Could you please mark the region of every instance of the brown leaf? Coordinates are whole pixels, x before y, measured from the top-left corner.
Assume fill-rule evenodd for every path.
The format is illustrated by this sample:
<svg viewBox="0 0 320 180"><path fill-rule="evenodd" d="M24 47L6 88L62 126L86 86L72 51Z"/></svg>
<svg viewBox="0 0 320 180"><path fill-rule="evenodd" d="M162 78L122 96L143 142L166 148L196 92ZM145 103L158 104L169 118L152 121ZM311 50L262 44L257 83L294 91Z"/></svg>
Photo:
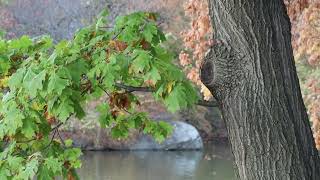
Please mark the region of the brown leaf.
<svg viewBox="0 0 320 180"><path fill-rule="evenodd" d="M67 180L75 180L75 178L72 172L70 171L68 171Z"/></svg>
<svg viewBox="0 0 320 180"><path fill-rule="evenodd" d="M141 42L140 43L140 44L144 50L147 50L151 48L151 44L144 39L143 38Z"/></svg>
<svg viewBox="0 0 320 180"><path fill-rule="evenodd" d="M109 42L109 46L117 51L121 51L119 52L123 51L128 47L126 43L122 41L116 40L112 40Z"/></svg>

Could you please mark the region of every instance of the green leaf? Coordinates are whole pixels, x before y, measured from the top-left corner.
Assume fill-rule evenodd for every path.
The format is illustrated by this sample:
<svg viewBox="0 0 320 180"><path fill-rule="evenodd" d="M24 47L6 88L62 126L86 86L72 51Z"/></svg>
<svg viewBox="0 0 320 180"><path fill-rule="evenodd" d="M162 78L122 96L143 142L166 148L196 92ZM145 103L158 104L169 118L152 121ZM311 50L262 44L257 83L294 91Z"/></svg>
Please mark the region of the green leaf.
<svg viewBox="0 0 320 180"><path fill-rule="evenodd" d="M67 51L68 45L68 41L67 40L63 40L61 41L56 45L55 49L57 54L62 55L63 54Z"/></svg>
<svg viewBox="0 0 320 180"><path fill-rule="evenodd" d="M165 136L159 132L157 132L153 134L154 137L156 141L160 143L164 141L165 140Z"/></svg>
<svg viewBox="0 0 320 180"><path fill-rule="evenodd" d="M185 108L192 105L193 104L195 104L198 99L197 93L196 92L192 86L185 82L181 82L173 87L173 89L164 100L164 102L170 112L175 112L180 109Z"/></svg>
<svg viewBox="0 0 320 180"><path fill-rule="evenodd" d="M29 70L28 70L23 80L23 84L28 93L31 97L35 97L36 95L38 90L42 90L43 88L43 82L45 79L46 75L46 71L42 71L38 74L34 73L31 69Z"/></svg>
<svg viewBox="0 0 320 180"><path fill-rule="evenodd" d="M59 173L63 172L62 171L62 167L63 163L58 160L60 159L56 158L55 158L51 156L51 157L45 159L45 163L44 163L48 169L52 171L54 174Z"/></svg>
<svg viewBox="0 0 320 180"><path fill-rule="evenodd" d="M7 111L4 118L3 117L3 122L6 127L6 132L7 130L8 135L14 135L17 129L21 127L22 127L23 123L24 116L15 104L14 106Z"/></svg>
<svg viewBox="0 0 320 180"><path fill-rule="evenodd" d="M20 87L21 87L23 78L26 72L26 68L21 68L17 70L16 73L13 74L10 78L8 83L10 88L13 89Z"/></svg>
<svg viewBox="0 0 320 180"><path fill-rule="evenodd" d="M54 64L58 56L58 53L54 52L49 56L48 61L50 64Z"/></svg>
<svg viewBox="0 0 320 180"><path fill-rule="evenodd" d="M98 118L101 127L109 127L113 121L113 119L110 113L110 109L109 104L105 103L101 103L103 104L98 105L96 108L99 113L99 120Z"/></svg>
<svg viewBox="0 0 320 180"><path fill-rule="evenodd" d="M160 45L158 45L154 48L155 52L155 57L160 60L163 61L168 62L166 63L171 63L171 62L174 58L173 59L173 54L170 53L159 44Z"/></svg>
<svg viewBox="0 0 320 180"><path fill-rule="evenodd" d="M22 157L12 156L8 156L7 160L9 167L10 165L10 170L12 171L16 171L21 167L22 163L24 160Z"/></svg>
<svg viewBox="0 0 320 180"><path fill-rule="evenodd" d="M81 161L79 161L79 158L82 154L81 150L78 148L73 148L69 149L66 149L62 155L64 158L66 160L70 162L72 167L74 168L78 168L81 167Z"/></svg>
<svg viewBox="0 0 320 180"><path fill-rule="evenodd" d="M49 36L42 36L38 41L36 45L36 49L37 48L44 50L51 48L53 44L53 39Z"/></svg>
<svg viewBox="0 0 320 180"><path fill-rule="evenodd" d="M151 42L152 42L153 37L157 34L157 28L153 23L149 23L147 24L146 25L144 29L143 34L143 35L146 40L146 41Z"/></svg>
<svg viewBox="0 0 320 180"><path fill-rule="evenodd" d="M39 168L37 179L38 180L49 180L53 178L49 175L51 174L48 168L46 167L48 166L43 165L42 164Z"/></svg>
<svg viewBox="0 0 320 180"><path fill-rule="evenodd" d="M173 126L172 125L168 123L163 121L159 121L158 124L161 130L161 131L165 137L170 136L168 135L172 134L173 130Z"/></svg>
<svg viewBox="0 0 320 180"><path fill-rule="evenodd" d="M5 147L4 151L0 152L0 159L4 159L12 154L16 147L16 143L14 140L12 143L11 141L7 147Z"/></svg>
<svg viewBox="0 0 320 180"><path fill-rule="evenodd" d="M145 80L145 81L147 80L151 80L155 85L160 79L161 81L161 76L158 70L154 65L151 70L151 71L148 72L144 78Z"/></svg>
<svg viewBox="0 0 320 180"><path fill-rule="evenodd" d="M4 76L5 75L7 74L11 66L11 65L8 58L5 56L1 56L0 54L0 75Z"/></svg>
<svg viewBox="0 0 320 180"><path fill-rule="evenodd" d="M146 114L144 113L136 113L138 114L131 115L128 119L128 124L130 128L135 128L137 129L141 127L144 121L144 120L148 119L146 118Z"/></svg>
<svg viewBox="0 0 320 180"><path fill-rule="evenodd" d="M79 119L80 119L84 118L86 114L85 113L84 109L82 107L78 101L77 103L77 100L72 101L74 102L74 106L75 116ZM80 97L78 100L79 102Z"/></svg>
<svg viewBox="0 0 320 180"><path fill-rule="evenodd" d="M61 122L65 122L66 119L73 113L74 113L73 102L69 99L63 99L59 106L58 111L58 117Z"/></svg>
<svg viewBox="0 0 320 180"><path fill-rule="evenodd" d="M1 52L2 56L5 56L5 53L7 53L7 47L8 49L7 44L7 43L4 39L3 41L0 37L0 54Z"/></svg>
<svg viewBox="0 0 320 180"><path fill-rule="evenodd" d="M63 79L60 77L55 73L53 73L49 78L48 89L48 93L55 93L59 95L61 95L62 91L67 87L69 83L68 79Z"/></svg>
<svg viewBox="0 0 320 180"><path fill-rule="evenodd" d="M67 66L74 82L79 85L80 84L80 80L83 74L86 74L88 71L88 64L83 60L79 60L72 63Z"/></svg>
<svg viewBox="0 0 320 180"><path fill-rule="evenodd" d="M25 179L23 180L33 179L33 178L35 175L38 169L39 162L38 159L34 158L26 164L25 168L20 171L17 177L17 179Z"/></svg>
<svg viewBox="0 0 320 180"><path fill-rule="evenodd" d="M28 36L24 35L19 39L16 39L11 41L10 43L9 41L9 47L13 49L26 49L32 45L33 43L32 41Z"/></svg>
<svg viewBox="0 0 320 180"><path fill-rule="evenodd" d="M175 111L179 110L186 105L186 99L187 97L183 89L183 87L179 86L176 87L175 86L171 92L170 92L168 96L165 100L165 103L168 108L169 111L172 112L177 112Z"/></svg>
<svg viewBox="0 0 320 180"><path fill-rule="evenodd" d="M114 138L127 138L129 134L129 128L126 123L123 122L125 121L121 121L117 123L111 130L111 136Z"/></svg>
<svg viewBox="0 0 320 180"><path fill-rule="evenodd" d="M64 141L64 142L66 146L67 147L71 147L73 143L73 140L72 139L68 139Z"/></svg>
<svg viewBox="0 0 320 180"><path fill-rule="evenodd" d="M24 134L26 138L31 138L35 135L36 127L37 127L35 123L32 119L25 119L23 125L22 129L21 130L22 134Z"/></svg>
<svg viewBox="0 0 320 180"><path fill-rule="evenodd" d="M156 124L150 120L146 121L145 120L143 132L146 133L152 134L153 133L155 128L156 128Z"/></svg>
<svg viewBox="0 0 320 180"><path fill-rule="evenodd" d="M134 52L133 53L136 58L133 61L131 66L134 72L138 74L138 73L143 72L145 71L143 70L147 70L151 67L150 66L149 64L152 58L148 52L143 50L134 50Z"/></svg>
<svg viewBox="0 0 320 180"><path fill-rule="evenodd" d="M3 180L8 180L10 177L10 170L4 167L0 167L0 179Z"/></svg>

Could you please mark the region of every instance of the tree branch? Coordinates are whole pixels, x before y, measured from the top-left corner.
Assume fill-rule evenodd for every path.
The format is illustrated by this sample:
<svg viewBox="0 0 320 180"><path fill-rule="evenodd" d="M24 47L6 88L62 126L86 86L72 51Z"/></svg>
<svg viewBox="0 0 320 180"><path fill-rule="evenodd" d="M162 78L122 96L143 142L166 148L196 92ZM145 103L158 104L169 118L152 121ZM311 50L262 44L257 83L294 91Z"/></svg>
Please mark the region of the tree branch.
<svg viewBox="0 0 320 180"><path fill-rule="evenodd" d="M108 90L106 90L100 85L98 85L99 88L105 92L105 95L106 93L108 97L111 97L109 93L106 91Z"/></svg>
<svg viewBox="0 0 320 180"><path fill-rule="evenodd" d="M57 130L57 132L59 139L60 137L60 140L64 147L66 147L66 145L61 135L60 136L60 132L58 128Z"/></svg>
<svg viewBox="0 0 320 180"><path fill-rule="evenodd" d="M121 30L111 39L114 40L124 31L125 27L121 28Z"/></svg>
<svg viewBox="0 0 320 180"><path fill-rule="evenodd" d="M196 104L201 106L212 107L218 107L218 104L216 100L211 101L199 100Z"/></svg>
<svg viewBox="0 0 320 180"><path fill-rule="evenodd" d="M147 87L140 87L128 86L123 84L117 83L115 83L115 86L119 88L124 89L130 92L138 91L143 92L153 92L155 91L151 88Z"/></svg>
<svg viewBox="0 0 320 180"><path fill-rule="evenodd" d="M61 122L60 123L51 129L51 132L55 131L57 129L65 123ZM67 121L69 119L68 117Z"/></svg>
<svg viewBox="0 0 320 180"><path fill-rule="evenodd" d="M50 141L42 150L43 151L47 149L52 143L58 130L59 129L54 129L53 132L53 134Z"/></svg>
<svg viewBox="0 0 320 180"><path fill-rule="evenodd" d="M115 83L115 86L119 88L127 90L129 92L133 92L135 91L140 92L154 92L154 89L153 89L149 87L138 87L130 86L119 83ZM218 107L218 103L214 100L212 101L208 101L200 100L195 104L197 105L209 107Z"/></svg>

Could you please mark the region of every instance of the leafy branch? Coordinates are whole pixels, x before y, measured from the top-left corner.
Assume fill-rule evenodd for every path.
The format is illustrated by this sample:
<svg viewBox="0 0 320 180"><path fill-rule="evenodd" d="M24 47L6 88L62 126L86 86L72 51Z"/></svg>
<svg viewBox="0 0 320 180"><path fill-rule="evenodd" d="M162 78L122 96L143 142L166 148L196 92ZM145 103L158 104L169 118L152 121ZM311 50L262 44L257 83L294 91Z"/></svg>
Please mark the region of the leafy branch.
<svg viewBox="0 0 320 180"><path fill-rule="evenodd" d="M154 13L138 12L117 18L113 27L100 29L109 26L104 23L105 16L98 17L97 23L79 30L75 35L73 39L68 41L64 40L54 45L51 37L45 36L35 39L24 36L17 39L7 40L0 38L0 58L3 62L0 66L0 80L2 91L7 93L1 95L2 99L0 106L0 139L7 142L4 151L0 153L0 157L7 157L8 161L1 162L0 174L4 174L2 170L10 177L14 176L32 179L52 179L56 176L66 176L73 170L80 167L81 163L79 159L81 152L78 148L64 148L72 144L61 136L59 129L72 116L82 119L86 114L82 105L93 99L99 99L105 94L110 98L96 107L100 115L99 122L102 128L109 128L113 138L124 138L128 137L130 129L136 129L155 138L157 142L162 142L172 133L173 129L167 122L152 121L146 112L138 112L135 108L140 104L138 96L131 92L140 91L153 93L154 97L165 105L169 111L173 112L196 105L215 106L214 102L207 102L199 101L199 95L194 86L174 63L174 56L163 47L166 38L158 26L157 17ZM12 167L10 160L14 160L17 167ZM33 167L32 171L24 172L27 167ZM54 142L58 137L62 143ZM30 154L37 154L30 158Z"/></svg>

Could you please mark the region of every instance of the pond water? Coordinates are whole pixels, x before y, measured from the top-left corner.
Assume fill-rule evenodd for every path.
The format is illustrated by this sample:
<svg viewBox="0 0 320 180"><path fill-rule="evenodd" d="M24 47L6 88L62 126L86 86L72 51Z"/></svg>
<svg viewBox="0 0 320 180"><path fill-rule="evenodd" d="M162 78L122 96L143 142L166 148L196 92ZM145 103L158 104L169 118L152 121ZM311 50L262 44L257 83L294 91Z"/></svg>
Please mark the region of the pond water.
<svg viewBox="0 0 320 180"><path fill-rule="evenodd" d="M235 180L234 174L232 156L228 146L224 145L215 145L211 144L202 151L116 151L84 152L83 161L83 165L79 172L80 179L89 180Z"/></svg>

